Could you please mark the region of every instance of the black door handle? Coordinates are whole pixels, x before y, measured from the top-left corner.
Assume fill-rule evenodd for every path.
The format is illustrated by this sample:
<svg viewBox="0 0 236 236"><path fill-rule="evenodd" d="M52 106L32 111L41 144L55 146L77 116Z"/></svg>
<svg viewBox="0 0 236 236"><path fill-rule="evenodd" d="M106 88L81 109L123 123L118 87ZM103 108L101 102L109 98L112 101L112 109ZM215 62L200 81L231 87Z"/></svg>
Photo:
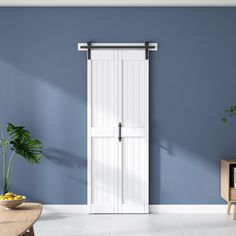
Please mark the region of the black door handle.
<svg viewBox="0 0 236 236"><path fill-rule="evenodd" d="M119 128L119 136L118 139L120 143L122 139L121 135L121 131L122 125L120 121L118 126Z"/></svg>

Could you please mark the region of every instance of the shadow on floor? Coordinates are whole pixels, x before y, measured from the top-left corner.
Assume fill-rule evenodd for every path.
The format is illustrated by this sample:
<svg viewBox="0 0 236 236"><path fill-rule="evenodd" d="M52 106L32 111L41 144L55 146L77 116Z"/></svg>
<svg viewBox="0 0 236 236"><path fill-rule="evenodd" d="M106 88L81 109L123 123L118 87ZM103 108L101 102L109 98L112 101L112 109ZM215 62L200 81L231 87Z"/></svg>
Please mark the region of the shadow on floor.
<svg viewBox="0 0 236 236"><path fill-rule="evenodd" d="M68 215L61 214L57 213L50 213L46 214L42 214L40 218L39 217L39 221L45 221L52 220L56 220L68 218ZM71 218L71 215L70 216Z"/></svg>

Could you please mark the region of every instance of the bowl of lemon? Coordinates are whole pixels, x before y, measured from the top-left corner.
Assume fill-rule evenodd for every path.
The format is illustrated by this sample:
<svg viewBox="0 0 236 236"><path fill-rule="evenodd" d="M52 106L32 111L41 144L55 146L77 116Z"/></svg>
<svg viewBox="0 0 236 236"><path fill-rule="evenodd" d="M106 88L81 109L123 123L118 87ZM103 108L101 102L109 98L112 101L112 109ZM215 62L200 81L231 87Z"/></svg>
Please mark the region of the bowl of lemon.
<svg viewBox="0 0 236 236"><path fill-rule="evenodd" d="M19 195L14 194L10 192L7 193L3 195L0 195L0 205L7 209L13 209L17 206L18 206L24 202L26 198L25 196Z"/></svg>

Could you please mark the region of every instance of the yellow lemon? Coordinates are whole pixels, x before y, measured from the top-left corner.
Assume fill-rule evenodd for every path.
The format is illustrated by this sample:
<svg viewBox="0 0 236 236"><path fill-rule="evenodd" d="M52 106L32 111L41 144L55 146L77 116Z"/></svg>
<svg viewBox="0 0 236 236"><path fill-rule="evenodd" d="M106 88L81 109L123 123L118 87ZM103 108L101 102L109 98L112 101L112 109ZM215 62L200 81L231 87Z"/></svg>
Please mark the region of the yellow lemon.
<svg viewBox="0 0 236 236"><path fill-rule="evenodd" d="M15 197L14 196L14 200L19 200L23 199L23 196L19 195Z"/></svg>
<svg viewBox="0 0 236 236"><path fill-rule="evenodd" d="M14 197L15 195L13 193L9 192L5 194L5 196L10 197Z"/></svg>
<svg viewBox="0 0 236 236"><path fill-rule="evenodd" d="M14 200L14 197L9 197L8 200Z"/></svg>

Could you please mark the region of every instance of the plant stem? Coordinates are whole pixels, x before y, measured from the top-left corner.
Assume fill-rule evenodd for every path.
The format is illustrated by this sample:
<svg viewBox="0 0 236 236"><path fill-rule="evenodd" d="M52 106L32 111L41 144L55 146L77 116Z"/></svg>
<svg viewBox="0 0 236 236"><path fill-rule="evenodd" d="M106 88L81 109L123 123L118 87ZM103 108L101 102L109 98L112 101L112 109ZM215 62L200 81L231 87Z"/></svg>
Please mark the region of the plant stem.
<svg viewBox="0 0 236 236"><path fill-rule="evenodd" d="M6 158L7 156L6 149L6 145L7 144L3 143L3 192L4 194L8 192L7 181L7 166L6 168L7 163L5 162L7 162Z"/></svg>
<svg viewBox="0 0 236 236"><path fill-rule="evenodd" d="M14 150L11 155L10 158L8 165L7 174L7 189L9 192L10 183L11 185L11 180L13 169L13 159L15 152L15 150Z"/></svg>

